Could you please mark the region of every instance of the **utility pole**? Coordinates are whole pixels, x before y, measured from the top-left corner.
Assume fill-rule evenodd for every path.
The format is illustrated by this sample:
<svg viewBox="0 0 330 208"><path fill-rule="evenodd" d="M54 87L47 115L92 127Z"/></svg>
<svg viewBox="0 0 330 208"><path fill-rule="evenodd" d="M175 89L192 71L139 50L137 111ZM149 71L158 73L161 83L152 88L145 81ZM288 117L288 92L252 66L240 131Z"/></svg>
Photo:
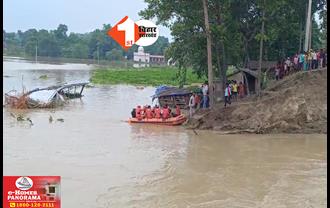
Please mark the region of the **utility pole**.
<svg viewBox="0 0 330 208"><path fill-rule="evenodd" d="M98 66L99 64L99 43L97 46L97 52L98 62Z"/></svg>
<svg viewBox="0 0 330 208"><path fill-rule="evenodd" d="M304 50L307 52L309 49L310 33L311 35L310 29L311 31L311 10L312 0L309 0L308 4L308 8L306 22L305 33L305 37Z"/></svg>
<svg viewBox="0 0 330 208"><path fill-rule="evenodd" d="M208 79L209 89L208 87L209 95L209 101L210 107L213 107L214 103L214 99L213 82L213 73L212 60L211 41L210 27L209 24L208 9L207 0L202 0L203 3L204 13L205 26L207 41L207 55L208 73Z"/></svg>
<svg viewBox="0 0 330 208"><path fill-rule="evenodd" d="M258 76L256 80L257 80L257 94L259 97L261 90L262 76L261 70L262 72L262 61L263 47L264 31L265 15L265 0L264 1L264 6L262 16L262 20L261 35L260 44L259 59Z"/></svg>
<svg viewBox="0 0 330 208"><path fill-rule="evenodd" d="M309 37L309 47L307 48L311 49L312 47L312 23L313 25L312 19L312 15L310 21L312 22L310 22Z"/></svg>
<svg viewBox="0 0 330 208"><path fill-rule="evenodd" d="M38 39L36 42L36 47L35 52L36 50L35 54L36 52L35 57L35 61L37 64L37 56L38 50L37 52L38 48L37 45L38 47Z"/></svg>

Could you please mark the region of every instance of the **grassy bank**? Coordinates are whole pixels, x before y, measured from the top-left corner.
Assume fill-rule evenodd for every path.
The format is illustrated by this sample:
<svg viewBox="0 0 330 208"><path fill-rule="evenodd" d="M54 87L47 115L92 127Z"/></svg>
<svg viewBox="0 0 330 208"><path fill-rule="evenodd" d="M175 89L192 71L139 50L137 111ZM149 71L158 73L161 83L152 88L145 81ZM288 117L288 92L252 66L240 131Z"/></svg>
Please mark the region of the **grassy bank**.
<svg viewBox="0 0 330 208"><path fill-rule="evenodd" d="M156 86L163 85L168 85L177 86L179 85L179 81L176 76L177 70L176 68L164 67L150 67L146 68L133 69L135 68L127 69L99 69L94 71L92 76L91 81L96 84L121 84L146 85ZM187 74L186 85L190 85L194 83L201 83L205 81L205 78L198 78L197 75L192 73L192 70L187 70Z"/></svg>

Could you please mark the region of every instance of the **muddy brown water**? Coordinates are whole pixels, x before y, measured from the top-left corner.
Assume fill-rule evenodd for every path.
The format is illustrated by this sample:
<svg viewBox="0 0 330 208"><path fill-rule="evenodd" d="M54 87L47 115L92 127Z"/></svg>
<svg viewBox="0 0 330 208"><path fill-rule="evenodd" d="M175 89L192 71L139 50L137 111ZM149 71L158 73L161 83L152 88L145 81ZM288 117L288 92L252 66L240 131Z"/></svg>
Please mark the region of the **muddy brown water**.
<svg viewBox="0 0 330 208"><path fill-rule="evenodd" d="M327 201L326 190L326 159L326 135L221 135L215 132L197 131L198 135L181 127L174 127L142 125L131 125L122 121L129 117L132 106L143 103L149 103L155 88L149 87L140 90L128 85L111 85L85 89L83 98L71 101L68 105L52 110L32 110L16 111L3 108L4 120L4 175L60 175L62 179L61 185L62 207L68 208L115 207L247 207L291 208L326 207ZM93 66L78 64L38 64L16 59L4 59L4 92L13 89L21 90L22 84L28 89L38 86L48 86L58 82L89 79ZM16 121L9 113L20 114L30 117L34 125ZM63 118L64 122L49 123L48 119L51 114L54 119ZM38 79L42 75L48 75L48 80Z"/></svg>

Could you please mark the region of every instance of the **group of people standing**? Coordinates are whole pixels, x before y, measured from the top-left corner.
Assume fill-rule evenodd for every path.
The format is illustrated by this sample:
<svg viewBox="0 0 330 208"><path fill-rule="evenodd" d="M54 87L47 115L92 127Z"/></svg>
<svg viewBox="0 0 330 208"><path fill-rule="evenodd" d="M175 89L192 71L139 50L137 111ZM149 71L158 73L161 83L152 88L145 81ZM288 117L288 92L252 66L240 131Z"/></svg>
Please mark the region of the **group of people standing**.
<svg viewBox="0 0 330 208"><path fill-rule="evenodd" d="M243 82L239 82L239 84L238 85L236 80L229 80L226 84L225 93L224 91L225 99L224 106L226 107L228 103L230 106L232 99L236 101L237 101L239 96L241 99L245 97L245 84L244 86Z"/></svg>
<svg viewBox="0 0 330 208"><path fill-rule="evenodd" d="M189 113L190 117L193 115L196 109L204 108L208 108L209 106L209 88L208 83L206 80L202 85L199 93L192 92L192 95L190 96L189 103Z"/></svg>
<svg viewBox="0 0 330 208"><path fill-rule="evenodd" d="M308 52L302 52L298 53L291 57L289 57L285 60L279 61L276 66L275 69L275 79L278 80L291 73L297 71L308 71L308 70L321 68L327 66L327 53L326 51L322 49L313 51L315 50L310 49Z"/></svg>
<svg viewBox="0 0 330 208"><path fill-rule="evenodd" d="M207 80L201 87L201 93L197 93L193 92L192 93L189 100L189 114L191 118L196 109L204 108L208 108L209 106L209 88ZM238 99L238 97L241 98L245 97L246 91L245 86L242 81L238 83L236 80L229 80L226 84L226 85L224 93L225 102L225 106L227 106L227 104L231 104L231 99L234 99L236 102Z"/></svg>

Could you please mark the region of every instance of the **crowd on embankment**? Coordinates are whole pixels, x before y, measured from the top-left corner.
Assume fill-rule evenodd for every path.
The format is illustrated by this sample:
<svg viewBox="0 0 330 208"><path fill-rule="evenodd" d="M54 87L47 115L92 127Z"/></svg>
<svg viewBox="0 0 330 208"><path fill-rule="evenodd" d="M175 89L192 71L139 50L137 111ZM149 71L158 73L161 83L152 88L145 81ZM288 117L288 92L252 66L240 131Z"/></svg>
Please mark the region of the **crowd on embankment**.
<svg viewBox="0 0 330 208"><path fill-rule="evenodd" d="M298 71L306 71L314 69L322 68L327 66L327 51L323 49L315 50L311 49L308 51L303 51L299 53L292 55L294 56L288 57L285 61L284 59L279 61L278 62L275 68L275 79L278 80L283 78L283 77Z"/></svg>

